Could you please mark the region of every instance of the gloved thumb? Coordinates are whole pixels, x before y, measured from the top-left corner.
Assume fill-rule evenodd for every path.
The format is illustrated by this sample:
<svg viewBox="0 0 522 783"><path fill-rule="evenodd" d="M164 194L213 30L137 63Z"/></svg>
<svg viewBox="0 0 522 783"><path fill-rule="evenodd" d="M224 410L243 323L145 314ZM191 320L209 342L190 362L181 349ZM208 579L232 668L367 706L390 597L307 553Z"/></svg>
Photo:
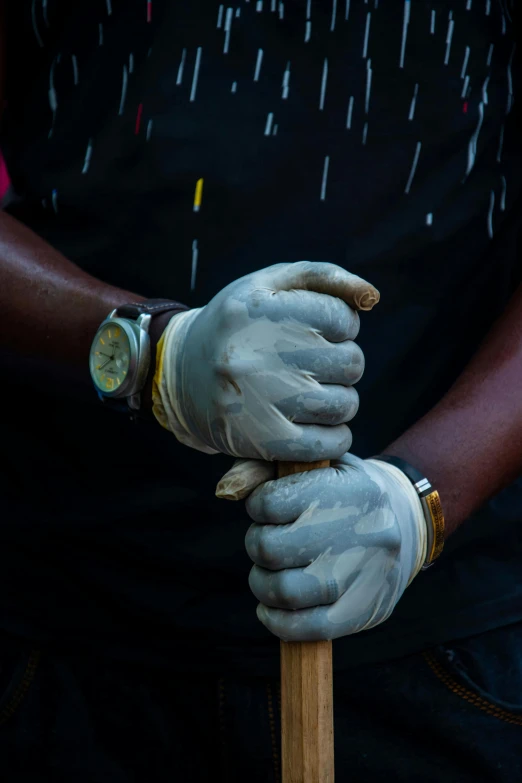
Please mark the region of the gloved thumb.
<svg viewBox="0 0 522 783"><path fill-rule="evenodd" d="M380 298L379 292L372 284L356 275L349 272L343 268L328 262L320 262L300 261L295 263L280 264L269 267L257 273L260 279L267 278L267 287L272 288L276 291L297 289L311 291L337 297L356 310L370 311Z"/></svg>
<svg viewBox="0 0 522 783"><path fill-rule="evenodd" d="M235 462L233 466L221 479L216 488L216 497L231 500L241 500L248 496L261 484L276 477L276 464L261 460L241 459Z"/></svg>

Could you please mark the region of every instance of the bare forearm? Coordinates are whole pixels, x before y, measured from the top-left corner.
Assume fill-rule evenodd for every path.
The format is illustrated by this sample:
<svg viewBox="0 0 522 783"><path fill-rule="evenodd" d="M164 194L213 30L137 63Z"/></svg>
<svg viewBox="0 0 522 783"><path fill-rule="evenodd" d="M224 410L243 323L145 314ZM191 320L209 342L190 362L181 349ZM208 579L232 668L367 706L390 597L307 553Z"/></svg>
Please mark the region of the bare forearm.
<svg viewBox="0 0 522 783"><path fill-rule="evenodd" d="M89 348L97 327L111 309L126 302L141 300L134 294L106 284L85 273L27 228L5 213L0 213L0 303L2 311L1 345L16 353L51 360L84 369L87 378Z"/></svg>
<svg viewBox="0 0 522 783"><path fill-rule="evenodd" d="M449 534L486 500L512 481L522 470L522 286L515 294L507 309L491 331L473 359L444 398L424 417L386 449L385 453L401 457L423 471L440 493L446 519L446 529Z"/></svg>

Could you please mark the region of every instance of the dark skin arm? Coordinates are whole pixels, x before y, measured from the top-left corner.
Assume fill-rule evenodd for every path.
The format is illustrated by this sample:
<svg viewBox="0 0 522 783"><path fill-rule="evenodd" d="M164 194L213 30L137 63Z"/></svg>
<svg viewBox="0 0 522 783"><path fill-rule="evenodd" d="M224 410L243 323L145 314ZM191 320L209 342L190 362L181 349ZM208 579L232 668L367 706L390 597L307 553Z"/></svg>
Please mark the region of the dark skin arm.
<svg viewBox="0 0 522 783"><path fill-rule="evenodd" d="M7 348L13 353L50 361L74 371L76 376L89 384L88 358L90 345L100 323L112 309L127 302L140 301L143 297L106 284L84 272L22 224L5 213L0 212L0 303L3 315L0 337L0 347ZM5 2L0 0L0 116L3 108L4 67L3 54Z"/></svg>
<svg viewBox="0 0 522 783"><path fill-rule="evenodd" d="M81 270L26 227L5 213L0 213L0 302L3 314L1 345L16 353L58 362L80 371L87 383L89 379L88 358L91 342L100 323L114 307L133 301L140 301L143 297L101 282Z"/></svg>
<svg viewBox="0 0 522 783"><path fill-rule="evenodd" d="M454 385L437 406L387 448L384 452L403 458L425 473L440 493L446 518L446 528L448 535L488 498L510 483L522 470L522 288L520 288L476 355ZM0 301L4 317L0 343L19 353L58 361L77 368L88 383L88 352L96 329L111 309L127 302L141 300L135 294L106 284L85 273L16 220L0 211Z"/></svg>
<svg viewBox="0 0 522 783"><path fill-rule="evenodd" d="M518 289L508 308L486 339L474 358L445 397L424 417L385 449L385 453L401 457L425 473L440 492L446 519L446 528L448 535L488 498L510 483L522 470L522 289ZM97 327L111 309L126 302L140 300L135 294L110 286L86 274L24 226L4 213L0 213L0 301L4 315L0 342L19 352L56 360L78 367L87 383L89 347ZM0 56L0 111L2 107L2 60ZM2 0L0 0L0 53L2 36Z"/></svg>
<svg viewBox="0 0 522 783"><path fill-rule="evenodd" d="M451 534L470 514L522 473L522 285L514 295L508 307L492 329L472 360L443 399L425 416L394 442L385 449L384 453L400 457L419 469L439 491L446 520L446 535Z"/></svg>

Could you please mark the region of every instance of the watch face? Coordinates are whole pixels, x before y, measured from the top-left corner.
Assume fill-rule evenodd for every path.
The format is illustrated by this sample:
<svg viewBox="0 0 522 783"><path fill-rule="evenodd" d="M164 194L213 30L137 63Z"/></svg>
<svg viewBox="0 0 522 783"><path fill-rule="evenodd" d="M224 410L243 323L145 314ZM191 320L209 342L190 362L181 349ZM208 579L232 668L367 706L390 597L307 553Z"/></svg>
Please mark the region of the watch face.
<svg viewBox="0 0 522 783"><path fill-rule="evenodd" d="M90 365L91 374L94 382L101 392L107 394L114 394L126 380L130 364L130 344L128 336L121 326L109 322L100 329L91 348Z"/></svg>

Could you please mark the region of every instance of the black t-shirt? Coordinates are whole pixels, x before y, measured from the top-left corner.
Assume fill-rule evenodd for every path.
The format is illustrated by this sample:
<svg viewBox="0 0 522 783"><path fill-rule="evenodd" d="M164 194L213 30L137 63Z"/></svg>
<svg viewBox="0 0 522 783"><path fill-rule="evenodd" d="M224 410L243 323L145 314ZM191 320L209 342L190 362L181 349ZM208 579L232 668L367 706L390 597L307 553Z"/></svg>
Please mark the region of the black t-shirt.
<svg viewBox="0 0 522 783"><path fill-rule="evenodd" d="M431 407L457 377L519 282L520 134L517 111L517 58L510 0L437 2L297 0L238 0L233 7L206 0L50 0L46 3L12 0L8 17L7 106L2 143L18 197L9 210L81 267L108 282L151 296L171 297L199 307L236 277L279 261L329 260L368 278L381 290L382 302L363 319L359 341L368 367L359 387L361 407L353 426L353 452L365 458L380 450ZM0 629L47 643L191 669L276 671L278 642L258 623L247 580L250 564L242 543L249 522L243 506L214 499L215 484L232 460L191 451L158 426L134 423L100 406L94 393L80 393L63 372L5 358L3 365L4 417L1 448ZM388 623L335 643L335 665L342 667L403 654L451 638L522 619L522 484L516 483L462 526L435 567L415 578ZM196 182L203 178L201 209L194 210Z"/></svg>

